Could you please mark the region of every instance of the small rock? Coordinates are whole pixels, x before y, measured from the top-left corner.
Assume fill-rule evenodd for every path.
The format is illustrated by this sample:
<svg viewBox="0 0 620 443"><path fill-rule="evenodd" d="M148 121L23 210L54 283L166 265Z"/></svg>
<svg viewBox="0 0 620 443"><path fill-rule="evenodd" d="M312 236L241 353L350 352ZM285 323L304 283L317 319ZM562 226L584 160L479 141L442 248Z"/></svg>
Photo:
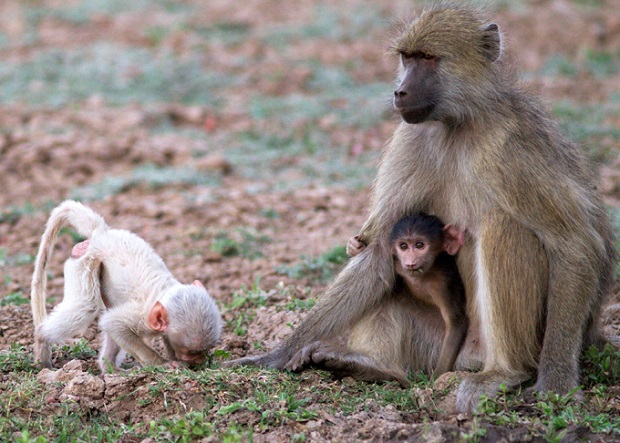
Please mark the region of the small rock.
<svg viewBox="0 0 620 443"><path fill-rule="evenodd" d="M317 429L321 427L323 423L323 420L309 420L306 424L306 428L310 430Z"/></svg>
<svg viewBox="0 0 620 443"><path fill-rule="evenodd" d="M68 372L83 372L83 362L80 360L75 359L70 361L63 366L62 370Z"/></svg>
<svg viewBox="0 0 620 443"><path fill-rule="evenodd" d="M79 397L77 396L64 393L62 393L59 398L60 401L63 402L68 401L77 402L79 401Z"/></svg>
<svg viewBox="0 0 620 443"><path fill-rule="evenodd" d="M422 389L416 388L413 389L414 393L417 397L419 400L420 405L428 404L432 402L433 400L433 390L429 388Z"/></svg>
<svg viewBox="0 0 620 443"><path fill-rule="evenodd" d="M43 368L37 375L37 378L40 382L45 383L52 383L57 381L58 375L60 371L54 371L47 368Z"/></svg>
<svg viewBox="0 0 620 443"><path fill-rule="evenodd" d="M434 385L434 389L441 391L448 389L456 389L461 379L459 372L446 372L440 376L436 379Z"/></svg>
<svg viewBox="0 0 620 443"><path fill-rule="evenodd" d="M64 394L80 397L87 397L93 399L99 399L103 397L104 393L105 385L104 381L100 378L87 373L82 373L77 376L67 383L63 391Z"/></svg>

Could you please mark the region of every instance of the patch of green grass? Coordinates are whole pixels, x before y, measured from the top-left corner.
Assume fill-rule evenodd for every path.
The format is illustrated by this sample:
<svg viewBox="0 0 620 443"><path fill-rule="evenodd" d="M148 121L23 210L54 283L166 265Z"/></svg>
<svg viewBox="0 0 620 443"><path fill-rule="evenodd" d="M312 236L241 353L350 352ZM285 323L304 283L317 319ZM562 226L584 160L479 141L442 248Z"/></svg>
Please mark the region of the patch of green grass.
<svg viewBox="0 0 620 443"><path fill-rule="evenodd" d="M93 417L86 411L81 412L71 411L67 408L62 408L57 415L55 414L49 417L38 415L31 417L10 413L10 419L0 417L0 440L5 441L46 442L111 442L122 441L127 434L132 435L131 426L118 422L104 414ZM18 437L22 440L13 440Z"/></svg>
<svg viewBox="0 0 620 443"><path fill-rule="evenodd" d="M315 7L313 17L306 24L298 25L290 25L270 26L266 32L261 36L262 40L270 46L283 50L289 49L291 41L304 40L326 39L340 41L345 40L356 40L368 38L369 29L378 32L390 25L390 17L386 17L384 11L377 5L370 3L361 8L353 10L345 4L337 6L320 4Z"/></svg>
<svg viewBox="0 0 620 443"><path fill-rule="evenodd" d="M10 42L10 38L4 33L0 32L0 48L3 48L7 46Z"/></svg>
<svg viewBox="0 0 620 443"><path fill-rule="evenodd" d="M372 88L364 85L350 91L342 90L343 97L332 91L317 95L292 94L282 97L258 96L250 99L249 112L254 123L249 130L233 135L224 143L229 146L226 152L227 158L235 165L235 171L251 179L263 179L268 174L275 181L272 188L284 191L306 186L310 183L319 183L357 188L367 185L369 178L373 176L379 151L366 151L356 157L351 155L349 146L344 146L333 139L329 132L321 129L320 121L325 118L332 120L341 128L371 127L384 120L383 93L376 91L366 94Z"/></svg>
<svg viewBox="0 0 620 443"><path fill-rule="evenodd" d="M282 275L286 275L292 279L311 278L316 278L322 283L328 282L348 259L345 246L336 246L321 256L315 257L301 256L301 263L290 266L280 266L276 267L276 271Z"/></svg>
<svg viewBox="0 0 620 443"><path fill-rule="evenodd" d="M581 363L585 387L592 387L595 385L615 385L620 384L620 350L616 350L609 343L600 351L594 345L583 353Z"/></svg>
<svg viewBox="0 0 620 443"><path fill-rule="evenodd" d="M273 174L284 174L292 169L299 169L299 162L302 157L314 157L319 149L328 149L331 145L324 134L313 131L308 131L303 134L297 134L289 129L281 132L277 129L270 131L260 130L257 126L256 130L247 131L236 136L227 152L230 159L239 171L249 178L262 179L268 170Z"/></svg>
<svg viewBox="0 0 620 443"><path fill-rule="evenodd" d="M27 253L19 253L12 257L9 256L6 248L0 248L0 266L15 266L28 265L33 263L36 257L35 255Z"/></svg>
<svg viewBox="0 0 620 443"><path fill-rule="evenodd" d="M576 416L578 408L573 405L574 392L567 395L561 396L554 394L539 394L540 400L536 406L540 413L541 424L543 425L544 432L543 436L547 442L559 442L567 436L569 424L574 423L585 424L585 416L579 421Z"/></svg>
<svg viewBox="0 0 620 443"><path fill-rule="evenodd" d="M227 321L229 327L233 329L234 333L239 336L245 336L249 325L255 317L256 307L265 306L267 301L269 294L260 288L257 281L249 289L242 285L240 290L233 293L233 300L225 306L222 314L225 318L227 313L238 314Z"/></svg>
<svg viewBox="0 0 620 443"><path fill-rule="evenodd" d="M260 210L260 214L266 218L273 220L278 219L280 218L280 214L274 209L273 208L269 208L267 209L262 209Z"/></svg>
<svg viewBox="0 0 620 443"><path fill-rule="evenodd" d="M613 53L609 51L603 51L590 49L585 52L585 62L584 60L585 69L597 78L606 78L614 75L620 72L620 51Z"/></svg>
<svg viewBox="0 0 620 443"><path fill-rule="evenodd" d="M216 437L218 441L225 443L248 442L253 442L253 430L249 427L237 424L234 420L227 423L227 427L224 431L218 430L210 418L204 412L191 412L180 418L165 418L156 422L152 421L150 425L149 435L157 441L169 441L173 435L173 441L182 443L194 441L210 437Z"/></svg>
<svg viewBox="0 0 620 443"><path fill-rule="evenodd" d="M495 11L507 11L522 12L527 9L527 0L495 0L492 4L487 2L479 1L471 2L475 5L480 6L484 8L491 8Z"/></svg>
<svg viewBox="0 0 620 443"><path fill-rule="evenodd" d="M31 372L35 369L32 363L30 354L21 344L12 344L9 349L0 352L0 373L4 374L12 372Z"/></svg>
<svg viewBox="0 0 620 443"><path fill-rule="evenodd" d="M562 396L553 393L543 394L536 394L539 400L531 409L523 408L521 397L509 391L503 384L497 397L491 399L485 396L481 400L476 416L485 422L500 426L513 427L525 427L530 430L533 436L539 436L550 442L558 442L566 438L570 427L585 427L590 432L597 434L611 434L620 436L620 424L609 405L611 400L608 395L605 401L599 402L603 407L593 408L575 399L575 393L577 389L566 395ZM592 389L590 393L594 398L596 404L598 398L606 397L601 389Z"/></svg>
<svg viewBox="0 0 620 443"><path fill-rule="evenodd" d="M211 250L217 252L226 257L235 256L241 256L245 258L253 259L265 256L263 252L263 246L271 240L269 236L261 234L250 228L240 228L232 232L221 232L216 235L211 246Z"/></svg>
<svg viewBox="0 0 620 443"><path fill-rule="evenodd" d="M620 70L620 51L613 52L605 50L586 49L583 55L583 59L580 61L573 60L563 55L551 55L540 70L541 75L553 77L557 76L573 78L581 72L588 73L600 79L604 79L617 74Z"/></svg>
<svg viewBox="0 0 620 443"><path fill-rule="evenodd" d="M294 421L306 421L318 417L317 413L309 410L303 406L310 402L310 398L297 398L298 392L287 386L283 386L283 389L276 393L267 391L267 393L262 386L254 390L253 396L247 399L235 402L222 407L218 410L217 414L223 416L227 416L241 410L245 410L260 414L259 425L265 427L277 424L287 420ZM277 410L273 408L274 399L278 406Z"/></svg>
<svg viewBox="0 0 620 443"><path fill-rule="evenodd" d="M28 297L24 297L22 291L18 291L9 294L5 297L0 300L0 306L14 305L17 306L27 304L31 301Z"/></svg>
<svg viewBox="0 0 620 443"><path fill-rule="evenodd" d="M213 44L234 45L242 42L247 39L251 28L247 23L221 21L206 25L200 25L190 26L190 30L194 32L201 37Z"/></svg>
<svg viewBox="0 0 620 443"><path fill-rule="evenodd" d="M216 235L211 246L211 250L215 251L225 257L236 256L240 255L242 247L238 242L230 238L227 233L223 232Z"/></svg>
<svg viewBox="0 0 620 443"><path fill-rule="evenodd" d="M612 119L620 113L620 100L616 100L612 99L606 103L594 105L586 105L565 101L556 102L553 107L553 112L560 120L564 129L580 143L589 148L592 156L595 160L603 162L612 155L615 155L617 144L620 139L620 130L612 123Z"/></svg>
<svg viewBox="0 0 620 443"><path fill-rule="evenodd" d="M153 190L174 185L193 185L218 186L221 181L221 174L206 174L189 167L163 167L147 164L137 168L128 176L108 176L101 181L78 188L71 191L71 198L76 200L87 201L101 200L109 196L119 194L139 185L144 185Z"/></svg>
<svg viewBox="0 0 620 443"><path fill-rule="evenodd" d="M57 347L57 351L62 353L66 358L71 359L85 360L91 358L97 357L97 351L92 349L89 345L87 339L81 338L76 341L69 344L64 344Z"/></svg>
<svg viewBox="0 0 620 443"><path fill-rule="evenodd" d="M15 223L21 218L25 216L29 216L37 212L37 208L31 203L29 202L21 206L11 206L4 208L0 211L0 223Z"/></svg>
<svg viewBox="0 0 620 443"><path fill-rule="evenodd" d="M313 72L307 85L313 94L289 94L285 96L254 96L249 103L249 115L254 118L280 122L283 127L298 126L303 122L314 121L332 115L336 124L359 128L371 128L384 119L389 109L385 98L390 96L390 85L383 83L359 84L354 82L349 75L340 67L330 67L312 62L309 66Z"/></svg>
<svg viewBox="0 0 620 443"><path fill-rule="evenodd" d="M572 60L564 56L560 55L552 55L547 59L545 63L541 69L541 73L546 76L554 76L573 77L577 75L579 68L576 63Z"/></svg>
<svg viewBox="0 0 620 443"><path fill-rule="evenodd" d="M65 21L75 25L85 25L95 16L107 15L109 16L127 12L139 11L154 7L154 2L151 0L135 0L131 2L127 2L122 0L82 0L68 6L56 7L41 7L31 6L27 11L27 15L31 23L35 24L45 17L52 17L56 19Z"/></svg>
<svg viewBox="0 0 620 443"><path fill-rule="evenodd" d="M313 308L316 303L316 298L313 297L305 299L300 299L291 297L289 301L285 303L284 308L290 311L307 311Z"/></svg>
<svg viewBox="0 0 620 443"><path fill-rule="evenodd" d="M571 1L584 7L599 8L604 6L605 4L605 0L573 0Z"/></svg>
<svg viewBox="0 0 620 443"><path fill-rule="evenodd" d="M190 104L213 105L218 102L216 91L223 86L235 81L235 76L226 76L216 71L205 70L200 54L188 59L181 59L170 53L158 53L145 48L123 48L107 43L97 43L71 50L52 49L39 52L31 59L23 63L3 63L0 67L0 82L4 86L0 91L0 102L7 103L24 102L38 105L45 104L57 107L84 100L95 94L101 95L109 104L118 105L130 103L176 102Z"/></svg>

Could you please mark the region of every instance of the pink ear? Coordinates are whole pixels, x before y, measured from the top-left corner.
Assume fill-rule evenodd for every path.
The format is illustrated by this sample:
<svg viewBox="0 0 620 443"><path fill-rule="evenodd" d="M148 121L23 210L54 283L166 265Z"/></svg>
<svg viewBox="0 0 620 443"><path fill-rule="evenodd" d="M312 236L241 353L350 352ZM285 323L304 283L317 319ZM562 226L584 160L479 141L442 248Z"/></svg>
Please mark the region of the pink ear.
<svg viewBox="0 0 620 443"><path fill-rule="evenodd" d="M148 316L148 324L154 331L163 332L167 330L169 322L167 311L163 305L158 301L157 301L151 310Z"/></svg>
<svg viewBox="0 0 620 443"><path fill-rule="evenodd" d="M459 229L453 225L446 225L443 230L444 230L444 241L443 248L448 254L452 255L456 255L463 244L464 238L463 231Z"/></svg>
<svg viewBox="0 0 620 443"><path fill-rule="evenodd" d="M198 280L194 280L192 284L197 287L202 288L204 289L204 285Z"/></svg>

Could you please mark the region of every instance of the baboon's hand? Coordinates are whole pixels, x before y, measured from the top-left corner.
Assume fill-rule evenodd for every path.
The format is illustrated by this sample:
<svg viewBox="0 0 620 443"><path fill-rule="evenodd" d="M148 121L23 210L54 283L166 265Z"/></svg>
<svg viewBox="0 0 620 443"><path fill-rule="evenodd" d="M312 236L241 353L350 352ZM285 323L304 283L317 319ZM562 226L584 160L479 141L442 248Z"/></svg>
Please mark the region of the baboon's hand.
<svg viewBox="0 0 620 443"><path fill-rule="evenodd" d="M367 245L360 240L358 236L354 236L349 239L346 248L346 252L350 257L354 257L360 253L365 249Z"/></svg>

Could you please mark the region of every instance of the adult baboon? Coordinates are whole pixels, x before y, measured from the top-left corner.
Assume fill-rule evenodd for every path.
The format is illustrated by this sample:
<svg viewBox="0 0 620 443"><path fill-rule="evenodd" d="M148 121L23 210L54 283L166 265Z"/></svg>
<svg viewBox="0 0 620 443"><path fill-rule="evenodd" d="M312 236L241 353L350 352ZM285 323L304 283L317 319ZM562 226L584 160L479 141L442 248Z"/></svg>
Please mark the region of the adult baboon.
<svg viewBox="0 0 620 443"><path fill-rule="evenodd" d="M368 247L349 262L300 325L278 348L268 354L238 360L230 364L252 364L274 368L293 367L308 357L307 346L316 348L316 341L333 337L369 318L394 296L394 268L388 235L395 222L408 213L426 212L469 233L457 259L466 290L470 331L456 364L461 368L480 360L483 371L466 376L457 392L457 406L462 410L473 410L482 394L493 395L502 382L511 388L530 378L537 369L536 390L565 393L579 385L578 357L583 346L603 343L597 324L603 295L608 292L616 259L612 230L596 185L593 168L581 151L564 135L541 104L518 86L501 58L499 26L484 19L484 13L455 3L438 3L426 9L415 19L404 26L390 49L401 58L399 85L394 93L394 107L404 119L387 144L374 185L370 213L358 236ZM411 340L411 368L431 366L433 353L425 348L431 344L436 349L441 343L427 333ZM481 351L477 356L468 344L480 336ZM374 349L374 361L381 360L381 349Z"/></svg>

